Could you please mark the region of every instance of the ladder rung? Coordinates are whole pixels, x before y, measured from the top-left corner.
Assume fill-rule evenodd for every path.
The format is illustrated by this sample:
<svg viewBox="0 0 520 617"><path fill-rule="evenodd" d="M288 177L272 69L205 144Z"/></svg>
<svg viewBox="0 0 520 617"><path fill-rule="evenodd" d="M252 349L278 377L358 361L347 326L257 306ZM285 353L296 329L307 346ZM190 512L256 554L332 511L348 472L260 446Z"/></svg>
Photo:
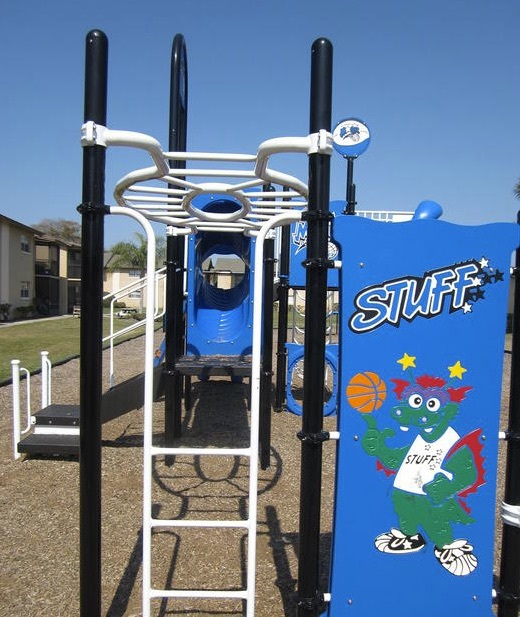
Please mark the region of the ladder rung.
<svg viewBox="0 0 520 617"><path fill-rule="evenodd" d="M158 447L151 447L150 452L151 456L168 455L178 455L197 456L201 455L216 456L244 456L246 457L251 456L251 448L192 448Z"/></svg>
<svg viewBox="0 0 520 617"><path fill-rule="evenodd" d="M187 519L189 520L175 519L171 520L165 519L151 519L151 528L164 527L194 527L202 528L206 527L211 528L250 528L249 520L199 520Z"/></svg>
<svg viewBox="0 0 520 617"><path fill-rule="evenodd" d="M248 594L247 590L230 591L216 590L170 590L150 589L150 598L197 598L238 599L247 599Z"/></svg>

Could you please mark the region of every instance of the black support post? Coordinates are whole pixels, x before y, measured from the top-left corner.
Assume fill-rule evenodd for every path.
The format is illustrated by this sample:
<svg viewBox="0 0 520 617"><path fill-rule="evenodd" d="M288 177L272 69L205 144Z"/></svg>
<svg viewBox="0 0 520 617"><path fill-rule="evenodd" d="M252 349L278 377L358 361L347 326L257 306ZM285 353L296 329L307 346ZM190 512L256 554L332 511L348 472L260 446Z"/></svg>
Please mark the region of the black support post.
<svg viewBox="0 0 520 617"><path fill-rule="evenodd" d="M299 617L318 615L322 595L318 589L322 466L323 416L327 301L328 236L329 216L330 154L318 153L309 154L309 193L307 223L306 295L303 402L302 415L302 430L299 435L302 443L301 456L300 522L299 533L298 612ZM332 44L323 38L315 41L312 47L310 111L310 134L323 130L331 131L332 70Z"/></svg>
<svg viewBox="0 0 520 617"><path fill-rule="evenodd" d="M83 148L83 172L82 203L79 208L82 215L82 269L80 345L81 349L80 370L80 617L98 617L101 613L101 406L102 384L102 317L105 193L105 147L93 145ZM93 29L86 37L85 89L84 120L106 126L108 41L104 33Z"/></svg>
<svg viewBox="0 0 520 617"><path fill-rule="evenodd" d="M179 318L177 297L179 293L179 279L178 272L180 268L178 260L179 252L179 244L183 239L168 233L166 241L166 275L165 330L165 358L163 370L165 393L165 446L173 446L173 439L181 435L181 412L182 398L181 377L176 369L176 360L178 356L178 340L181 333L177 332L181 326L182 311ZM171 457L167 457L167 464L171 463Z"/></svg>
<svg viewBox="0 0 520 617"><path fill-rule="evenodd" d="M520 510L520 363L520 251L516 252L512 348L509 423L507 434L507 459L504 502L508 505ZM500 587L498 591L498 617L518 617L520 606L520 527L514 524L503 524L503 531L500 576ZM516 221L520 224L520 214Z"/></svg>
<svg viewBox="0 0 520 617"><path fill-rule="evenodd" d="M274 276L274 238L267 238L264 243L264 271L263 300L264 310L263 314L262 349L262 363L260 405L260 463L263 470L267 469L270 464L271 426L272 391L272 365L273 343L273 314L274 292L273 284Z"/></svg>
<svg viewBox="0 0 520 617"><path fill-rule="evenodd" d="M176 359L184 353L185 337L184 296L184 236L179 236L169 233L167 237L165 324L165 359L163 372L165 388L165 446L172 446L174 438L181 436L182 402L182 376L176 368ZM182 34L177 34L173 39L171 61L169 147L170 151L182 152L186 151L187 133L187 105L188 89L186 47ZM171 166L178 169L185 168L185 161L172 161ZM172 463L171 457L167 457L166 464Z"/></svg>
<svg viewBox="0 0 520 617"><path fill-rule="evenodd" d="M284 410L286 401L287 367L287 349L286 347L287 339L289 296L289 284L288 280L289 276L290 250L290 226L287 225L282 228L281 239L281 246L279 270L278 303L278 319L277 348L276 383L274 411L279 412Z"/></svg>
<svg viewBox="0 0 520 617"><path fill-rule="evenodd" d="M355 215L355 208L357 204L356 199L356 187L353 181L353 177L354 159L351 157L347 157L347 177L346 200L346 208L344 213L350 215Z"/></svg>

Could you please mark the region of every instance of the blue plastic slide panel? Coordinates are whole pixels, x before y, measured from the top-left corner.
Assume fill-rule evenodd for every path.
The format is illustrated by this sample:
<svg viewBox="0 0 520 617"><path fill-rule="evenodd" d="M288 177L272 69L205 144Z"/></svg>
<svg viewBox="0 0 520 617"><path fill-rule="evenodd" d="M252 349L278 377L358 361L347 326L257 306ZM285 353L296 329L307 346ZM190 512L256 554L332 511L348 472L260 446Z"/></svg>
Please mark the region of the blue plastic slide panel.
<svg viewBox="0 0 520 617"><path fill-rule="evenodd" d="M340 293L341 300L338 470L337 475L329 613L332 617L438 617L444 615L491 616L498 439L503 357L511 255L520 243L519 225L501 223L469 227L434 220L420 220L390 225L346 215L334 220L334 237L341 250Z"/></svg>

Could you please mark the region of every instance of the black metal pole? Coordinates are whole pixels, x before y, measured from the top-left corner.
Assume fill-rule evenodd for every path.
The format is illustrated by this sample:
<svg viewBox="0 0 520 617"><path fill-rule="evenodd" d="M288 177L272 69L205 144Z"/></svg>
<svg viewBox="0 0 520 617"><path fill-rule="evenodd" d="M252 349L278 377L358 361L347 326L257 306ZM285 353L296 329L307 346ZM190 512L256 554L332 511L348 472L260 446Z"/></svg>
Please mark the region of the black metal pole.
<svg viewBox="0 0 520 617"><path fill-rule="evenodd" d="M302 431L298 434L302 442L301 455L300 519L299 536L298 613L300 617L317 615L321 600L321 594L318 588L319 573L320 525L321 501L324 384L327 302L328 235L329 221L330 155L321 153L309 154L309 202L307 216L308 228L307 232L306 295L303 402L302 413ZM330 132L331 123L332 73L333 48L327 39L322 38L315 41L312 47L310 113L310 134L324 129Z"/></svg>
<svg viewBox="0 0 520 617"><path fill-rule="evenodd" d="M520 363L520 279L520 251L516 251L512 346L509 421L507 436L507 458L504 503L520 510ZM505 523L503 529L500 575L500 586L498 592L498 617L518 617L520 605L520 529L518 525ZM520 224L520 213L516 221Z"/></svg>
<svg viewBox="0 0 520 617"><path fill-rule="evenodd" d="M163 371L165 388L165 445L173 445L173 439L181 435L182 403L182 376L176 368L176 359L183 354L185 337L184 306L184 236L179 236L169 233L167 237L165 322L165 359ZM186 151L187 131L187 103L188 89L186 48L184 38L180 33L174 37L172 46L170 92L169 139L169 150L179 152ZM185 161L172 161L171 166L178 169L185 168ZM168 456L166 463L170 465L172 461Z"/></svg>
<svg viewBox="0 0 520 617"><path fill-rule="evenodd" d="M176 346L177 336L176 327L178 320L176 313L176 273L178 265L177 260L177 243L179 239L168 230L166 240L166 273L165 328L165 357L163 370L165 393L165 445L172 445L174 438L180 435L180 413L176 413L178 409L178 373L175 368L176 362ZM168 464L172 461L168 459Z"/></svg>
<svg viewBox="0 0 520 617"><path fill-rule="evenodd" d="M264 270L263 303L264 307L263 316L263 331L261 387L260 398L260 463L263 470L267 469L270 464L271 426L272 384L273 325L273 314L274 292L273 284L274 276L274 238L267 238L264 243Z"/></svg>
<svg viewBox="0 0 520 617"><path fill-rule="evenodd" d="M81 350L80 367L80 617L95 617L101 615L101 407L102 385L102 316L105 189L105 147L94 145L83 147L83 170L82 203L79 208L82 215L82 268L80 346ZM92 30L86 37L85 89L84 120L106 126L108 41L106 35L98 30Z"/></svg>
<svg viewBox="0 0 520 617"><path fill-rule="evenodd" d="M344 213L350 215L355 215L356 197L356 188L353 182L353 177L354 159L351 157L347 157L347 177L346 200L347 204Z"/></svg>
<svg viewBox="0 0 520 617"><path fill-rule="evenodd" d="M285 393L287 378L287 350L286 345L287 341L289 285L290 239L290 227L287 225L282 228L281 239L281 246L279 272L278 299L279 306L278 313L277 352L275 403L274 408L275 412L280 412L284 410L286 399L286 393Z"/></svg>

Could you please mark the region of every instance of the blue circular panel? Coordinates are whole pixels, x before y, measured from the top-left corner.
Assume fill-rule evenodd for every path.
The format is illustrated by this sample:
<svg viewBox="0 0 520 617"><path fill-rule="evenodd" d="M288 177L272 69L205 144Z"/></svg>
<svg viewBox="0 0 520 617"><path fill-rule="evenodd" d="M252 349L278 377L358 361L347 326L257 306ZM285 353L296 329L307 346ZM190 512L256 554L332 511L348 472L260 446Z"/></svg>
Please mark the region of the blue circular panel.
<svg viewBox="0 0 520 617"><path fill-rule="evenodd" d="M345 157L351 158L355 158L364 153L368 147L370 142L370 131L364 122L355 118L349 118L339 122L334 129L333 134L333 144L336 151Z"/></svg>

